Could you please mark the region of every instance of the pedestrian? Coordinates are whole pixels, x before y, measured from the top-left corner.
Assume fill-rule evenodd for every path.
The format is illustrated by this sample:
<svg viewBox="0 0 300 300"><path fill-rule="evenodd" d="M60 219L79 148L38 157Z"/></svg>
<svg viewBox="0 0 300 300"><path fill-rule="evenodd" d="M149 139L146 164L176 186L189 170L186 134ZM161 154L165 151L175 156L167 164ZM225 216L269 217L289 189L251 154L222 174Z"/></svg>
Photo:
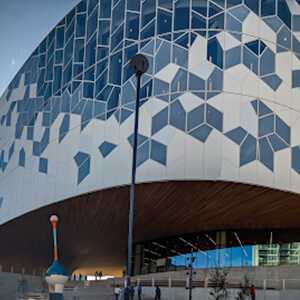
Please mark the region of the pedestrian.
<svg viewBox="0 0 300 300"><path fill-rule="evenodd" d="M120 285L116 285L116 287L114 291L115 296L115 300L119 300L120 298L121 290L119 286Z"/></svg>
<svg viewBox="0 0 300 300"><path fill-rule="evenodd" d="M99 275L100 281L102 276L102 274L103 276L102 271L100 271L98 275Z"/></svg>
<svg viewBox="0 0 300 300"><path fill-rule="evenodd" d="M96 282L97 281L98 273L98 271L96 271L94 275L95 277Z"/></svg>
<svg viewBox="0 0 300 300"><path fill-rule="evenodd" d="M138 299L141 300L142 288L140 284L139 285L137 291L138 289Z"/></svg>
<svg viewBox="0 0 300 300"><path fill-rule="evenodd" d="M130 287L130 293L129 291L131 300L135 299L134 298L134 295L135 291L133 286Z"/></svg>
<svg viewBox="0 0 300 300"><path fill-rule="evenodd" d="M156 286L155 299L156 300L160 300L161 298L161 291L158 285Z"/></svg>
<svg viewBox="0 0 300 300"><path fill-rule="evenodd" d="M80 275L79 273L79 281L81 281L82 277L81 273Z"/></svg>
<svg viewBox="0 0 300 300"><path fill-rule="evenodd" d="M251 294L251 296L252 300L255 300L256 298L255 289L254 285L252 285Z"/></svg>
<svg viewBox="0 0 300 300"><path fill-rule="evenodd" d="M123 277L125 277L127 269L127 267L125 265L123 268Z"/></svg>
<svg viewBox="0 0 300 300"><path fill-rule="evenodd" d="M123 291L124 297L125 300L129 300L129 292L128 287L124 287Z"/></svg>

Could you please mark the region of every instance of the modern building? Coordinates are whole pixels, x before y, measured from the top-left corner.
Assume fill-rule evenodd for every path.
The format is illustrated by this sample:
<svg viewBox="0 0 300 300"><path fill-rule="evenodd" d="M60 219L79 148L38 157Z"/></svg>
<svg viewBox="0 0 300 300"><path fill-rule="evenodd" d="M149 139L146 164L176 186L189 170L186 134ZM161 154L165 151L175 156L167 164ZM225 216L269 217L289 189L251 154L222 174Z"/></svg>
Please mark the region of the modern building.
<svg viewBox="0 0 300 300"><path fill-rule="evenodd" d="M210 266L212 257L216 263L233 266L242 258L242 265L252 264L252 246L269 243L271 231L273 244L300 242L300 0L144 0L84 0L68 13L38 46L17 74L2 96L0 102L0 262L4 270L36 270L48 267L52 262L49 216L56 213L59 217L58 236L61 263L70 271L99 267L103 272L120 273L126 259L133 128L136 90L136 80L129 67L129 61L134 54L142 53L149 59L150 67L142 79L138 144L137 183L134 229L134 273L140 273L186 267L185 260L192 248ZM280 247L280 259L284 251Z"/></svg>

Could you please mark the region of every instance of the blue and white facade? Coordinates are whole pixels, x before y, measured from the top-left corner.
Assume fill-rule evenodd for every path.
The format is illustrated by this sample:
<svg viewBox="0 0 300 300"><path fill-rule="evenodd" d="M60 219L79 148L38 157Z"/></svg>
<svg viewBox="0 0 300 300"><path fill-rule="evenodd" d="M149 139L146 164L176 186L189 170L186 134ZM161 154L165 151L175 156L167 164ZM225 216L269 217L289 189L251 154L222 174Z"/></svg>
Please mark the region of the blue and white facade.
<svg viewBox="0 0 300 300"><path fill-rule="evenodd" d="M137 182L180 180L221 180L254 184L282 190L300 193L300 0L267 0L263 1L245 0L84 0L75 7L48 35L29 58L1 97L0 104L0 224L40 207L85 193L130 183L135 93L136 80L129 67L129 59L137 52L145 54L151 64L142 80L138 150Z"/></svg>

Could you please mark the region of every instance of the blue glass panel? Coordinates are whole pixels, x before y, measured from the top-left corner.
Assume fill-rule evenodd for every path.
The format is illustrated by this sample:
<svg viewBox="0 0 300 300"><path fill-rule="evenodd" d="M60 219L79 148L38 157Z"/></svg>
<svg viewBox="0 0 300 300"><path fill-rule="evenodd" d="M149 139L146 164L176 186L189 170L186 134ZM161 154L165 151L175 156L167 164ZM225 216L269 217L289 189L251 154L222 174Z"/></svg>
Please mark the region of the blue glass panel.
<svg viewBox="0 0 300 300"><path fill-rule="evenodd" d="M89 155L85 153L81 152L79 152L75 155L74 159L78 167L82 165L84 161L86 161L87 158L89 158Z"/></svg>
<svg viewBox="0 0 300 300"><path fill-rule="evenodd" d="M137 40L139 35L139 14L127 12L126 25L126 37L128 38Z"/></svg>
<svg viewBox="0 0 300 300"><path fill-rule="evenodd" d="M192 0L192 9L201 14L205 17L207 17L207 2L209 1L202 1L196 0Z"/></svg>
<svg viewBox="0 0 300 300"><path fill-rule="evenodd" d="M294 15L293 18L293 31L299 32L300 30L300 16L298 15Z"/></svg>
<svg viewBox="0 0 300 300"><path fill-rule="evenodd" d="M212 130L212 128L206 124L204 124L189 133L192 136L204 143L208 137Z"/></svg>
<svg viewBox="0 0 300 300"><path fill-rule="evenodd" d="M60 113L60 109L61 103L59 102L61 102L59 97L57 97L54 99L54 103L51 115L51 126L59 114Z"/></svg>
<svg viewBox="0 0 300 300"><path fill-rule="evenodd" d="M222 91L223 83L223 72L217 68L216 67L210 76L207 81L207 90L218 91ZM207 98L208 100L208 97Z"/></svg>
<svg viewBox="0 0 300 300"><path fill-rule="evenodd" d="M214 38L208 41L208 45L207 60L210 61L221 68L223 68L223 51L220 45L217 40L217 38Z"/></svg>
<svg viewBox="0 0 300 300"><path fill-rule="evenodd" d="M187 29L189 28L190 16L190 1L188 0L178 0L175 4L174 23L174 28L175 32L177 30Z"/></svg>
<svg viewBox="0 0 300 300"><path fill-rule="evenodd" d="M292 88L295 88L300 87L300 70L293 70L292 73Z"/></svg>
<svg viewBox="0 0 300 300"><path fill-rule="evenodd" d="M265 18L263 19L266 24L275 32L277 32L280 27L281 27L283 23L276 17L272 17L268 18Z"/></svg>
<svg viewBox="0 0 300 300"><path fill-rule="evenodd" d="M85 36L86 26L85 27L86 21L86 14L81 14L76 16L76 37L83 37Z"/></svg>
<svg viewBox="0 0 300 300"><path fill-rule="evenodd" d="M121 83L122 65L122 52L119 52L114 55L110 57L110 67L109 78L109 82L112 83L120 85Z"/></svg>
<svg viewBox="0 0 300 300"><path fill-rule="evenodd" d="M291 28L291 14L288 6L285 0L278 0L278 15L283 22L290 28Z"/></svg>
<svg viewBox="0 0 300 300"><path fill-rule="evenodd" d="M209 20L209 29L224 29L224 13L222 13L214 17Z"/></svg>
<svg viewBox="0 0 300 300"><path fill-rule="evenodd" d="M97 118L105 112L106 107L106 103L102 102L96 101L94 103L93 113L93 117L96 117Z"/></svg>
<svg viewBox="0 0 300 300"><path fill-rule="evenodd" d="M158 0L158 6L169 10L172 10L173 6L172 0ZM130 1L135 1L133 0L132 0Z"/></svg>
<svg viewBox="0 0 300 300"><path fill-rule="evenodd" d="M279 46L277 46L277 51L280 52L286 51L289 49L291 49L291 34L289 30L284 26L279 32L277 35L277 42ZM283 47L280 47L281 46Z"/></svg>
<svg viewBox="0 0 300 300"><path fill-rule="evenodd" d="M167 65L169 64L171 58L170 55L171 51L171 47L170 43L166 42L163 42L158 52L157 53L155 61L155 73L159 72L159 71Z"/></svg>
<svg viewBox="0 0 300 300"><path fill-rule="evenodd" d="M235 7L229 10L230 13L237 18L242 22L243 22L248 15L250 11L244 6L237 6L239 7Z"/></svg>
<svg viewBox="0 0 300 300"><path fill-rule="evenodd" d="M290 127L277 116L276 117L276 132L286 143L290 144L290 139L291 135L290 131Z"/></svg>
<svg viewBox="0 0 300 300"><path fill-rule="evenodd" d="M85 58L85 62L84 66L86 70L90 66L95 63L95 57L96 39L96 34L94 34L90 41L88 43L86 47Z"/></svg>
<svg viewBox="0 0 300 300"><path fill-rule="evenodd" d="M74 27L75 21L73 20L71 24L67 30L65 36L65 43L68 41L73 34L74 32Z"/></svg>
<svg viewBox="0 0 300 300"><path fill-rule="evenodd" d="M94 73L95 71L95 67L93 67L91 68L86 71L85 70L84 76L84 80L93 81L94 81L95 75L94 77L95 73Z"/></svg>
<svg viewBox="0 0 300 300"><path fill-rule="evenodd" d="M259 101L259 117L260 117L273 113L273 111L266 106L263 102Z"/></svg>
<svg viewBox="0 0 300 300"><path fill-rule="evenodd" d="M81 130L82 130L87 126L89 122L92 118L93 114L93 101L89 100L89 102L88 100L81 116Z"/></svg>
<svg viewBox="0 0 300 300"><path fill-rule="evenodd" d="M11 126L11 112L9 111L6 116L6 126ZM4 119L3 120L4 122Z"/></svg>
<svg viewBox="0 0 300 300"><path fill-rule="evenodd" d="M99 2L99 0L89 0L88 11L89 16L91 13L92 13L96 6Z"/></svg>
<svg viewBox="0 0 300 300"><path fill-rule="evenodd" d="M95 94L96 96L100 93L107 83L108 75L108 70L106 70L99 78L96 82L96 87ZM108 99L102 99L98 97L96 98L100 100L105 100L105 101Z"/></svg>
<svg viewBox="0 0 300 300"><path fill-rule="evenodd" d="M282 81L277 75L273 74L273 75L266 76L261 79L268 84L275 92L277 89L280 85Z"/></svg>
<svg viewBox="0 0 300 300"><path fill-rule="evenodd" d="M125 48L124 63L125 65L138 51L138 45L135 45L130 47L126 49ZM143 52L145 52L144 50Z"/></svg>
<svg viewBox="0 0 300 300"><path fill-rule="evenodd" d="M246 0L244 0L246 6L248 6L251 10L255 12L256 15L258 15L259 9L259 5L260 1Z"/></svg>
<svg viewBox="0 0 300 300"><path fill-rule="evenodd" d="M79 166L78 175L78 184L79 184L89 175L90 169L90 156L83 164L80 168Z"/></svg>
<svg viewBox="0 0 300 300"><path fill-rule="evenodd" d="M300 43L296 37L294 35L293 37L293 45L292 49L297 55L298 53L298 59L300 59Z"/></svg>
<svg viewBox="0 0 300 300"><path fill-rule="evenodd" d="M70 116L71 115L66 114L65 115L61 124L59 131L59 143L63 140L69 130Z"/></svg>
<svg viewBox="0 0 300 300"><path fill-rule="evenodd" d="M191 73L189 73L190 78L189 81L189 90L193 91L204 90L205 90L205 81L202 79L196 76Z"/></svg>
<svg viewBox="0 0 300 300"><path fill-rule="evenodd" d="M115 149L116 145L108 142L103 142L99 147L99 149L103 157L104 158L110 154L113 149Z"/></svg>
<svg viewBox="0 0 300 300"><path fill-rule="evenodd" d="M216 5L211 2L209 2L209 15L207 16L211 17L223 11L222 10L220 7Z"/></svg>
<svg viewBox="0 0 300 300"><path fill-rule="evenodd" d="M110 21L108 20L102 20L99 22L99 26L98 43L100 45L109 45L110 31Z"/></svg>
<svg viewBox="0 0 300 300"><path fill-rule="evenodd" d="M242 0L227 0L227 8L232 8L230 7L236 6L242 3Z"/></svg>
<svg viewBox="0 0 300 300"><path fill-rule="evenodd" d="M20 151L19 156L19 166L21 166L25 167L25 160L26 158L24 149L23 147Z"/></svg>
<svg viewBox="0 0 300 300"><path fill-rule="evenodd" d="M73 107L73 101L72 104L72 113L75 114L81 115L85 107L87 100L83 99L82 99L78 102L77 106L76 103Z"/></svg>
<svg viewBox="0 0 300 300"><path fill-rule="evenodd" d="M75 14L75 8L71 10L66 17L66 27L68 27L73 19Z"/></svg>
<svg viewBox="0 0 300 300"><path fill-rule="evenodd" d="M152 21L155 16L156 6L156 1L154 0L145 0L142 6L142 13L141 26L142 28L151 21Z"/></svg>
<svg viewBox="0 0 300 300"><path fill-rule="evenodd" d="M152 135L153 135L168 124L168 107L167 107L153 117L152 122Z"/></svg>
<svg viewBox="0 0 300 300"><path fill-rule="evenodd" d="M206 106L206 122L213 127L222 132L223 124L223 117L222 113L210 105L208 103Z"/></svg>
<svg viewBox="0 0 300 300"><path fill-rule="evenodd" d="M65 91L62 97L61 108L61 112L70 112L70 97L68 92L66 91Z"/></svg>
<svg viewBox="0 0 300 300"><path fill-rule="evenodd" d="M173 63L177 63L176 64L181 66L185 68L188 68L188 51L179 47L175 45L173 45Z"/></svg>
<svg viewBox="0 0 300 300"><path fill-rule="evenodd" d="M300 147L298 146L292 148L292 167L299 175L300 173Z"/></svg>
<svg viewBox="0 0 300 300"><path fill-rule="evenodd" d="M63 85L64 85L70 81L72 77L72 59L70 62L63 72Z"/></svg>
<svg viewBox="0 0 300 300"><path fill-rule="evenodd" d="M124 27L123 25L112 35L111 40L111 51L115 49L118 44L119 46L119 43L123 40L124 34Z"/></svg>
<svg viewBox="0 0 300 300"><path fill-rule="evenodd" d="M155 32L155 21L153 21L150 23L142 30L141 35L141 40L146 39L150 37L154 36Z"/></svg>
<svg viewBox="0 0 300 300"><path fill-rule="evenodd" d="M204 121L204 105L202 105L194 109L188 113L188 117L187 130L189 131L194 128L203 123Z"/></svg>
<svg viewBox="0 0 300 300"><path fill-rule="evenodd" d="M82 39L76 39L75 44L74 62L83 62L84 54L84 40ZM77 72L76 70L76 74L78 74L81 72Z"/></svg>
<svg viewBox="0 0 300 300"><path fill-rule="evenodd" d="M133 115L133 111L125 109L122 108L121 113L121 121L119 122L123 123L132 113Z"/></svg>
<svg viewBox="0 0 300 300"><path fill-rule="evenodd" d="M275 134L268 136L268 138L275 152L283 149L288 147L288 145L281 139Z"/></svg>
<svg viewBox="0 0 300 300"><path fill-rule="evenodd" d="M179 69L179 70L175 76L171 84L171 91L173 92L186 91L187 89L187 71L186 71L183 69Z"/></svg>
<svg viewBox="0 0 300 300"><path fill-rule="evenodd" d="M140 134L138 134L137 139L137 147L141 146L141 145L149 138ZM133 149L134 133L130 135L127 139Z"/></svg>
<svg viewBox="0 0 300 300"><path fill-rule="evenodd" d="M148 141L142 145L142 146L137 149L137 167L138 167L142 164L147 160L149 159L149 141Z"/></svg>
<svg viewBox="0 0 300 300"><path fill-rule="evenodd" d="M40 55L39 60L39 66L40 68L45 66L46 62L46 56L44 55Z"/></svg>
<svg viewBox="0 0 300 300"><path fill-rule="evenodd" d="M192 13L192 28L195 29L206 29L206 19L203 17L195 13Z"/></svg>
<svg viewBox="0 0 300 300"><path fill-rule="evenodd" d="M158 9L157 18L157 34L162 34L167 32L171 32L172 22L172 14L173 13Z"/></svg>
<svg viewBox="0 0 300 300"><path fill-rule="evenodd" d="M112 16L112 32L114 32L120 25L123 21L124 19L125 1L126 0L121 0L115 8L114 8Z"/></svg>
<svg viewBox="0 0 300 300"><path fill-rule="evenodd" d="M152 140L151 143L151 159L160 163L163 165L166 165L167 147L164 145L160 143L155 141L156 140Z"/></svg>
<svg viewBox="0 0 300 300"><path fill-rule="evenodd" d="M227 69L232 67L241 63L241 46L240 46L233 48L225 52L225 68Z"/></svg>
<svg viewBox="0 0 300 300"><path fill-rule="evenodd" d="M255 40L250 42L249 42L245 44L254 54L258 55L259 53L259 40Z"/></svg>
<svg viewBox="0 0 300 300"><path fill-rule="evenodd" d="M89 18L88 20L87 27L87 39L88 41L97 28L98 20L98 10L95 10Z"/></svg>
<svg viewBox="0 0 300 300"><path fill-rule="evenodd" d="M114 87L112 92L108 100L107 105L107 110L110 111L118 106L119 101L120 97L120 88L118 87Z"/></svg>
<svg viewBox="0 0 300 300"><path fill-rule="evenodd" d="M53 89L53 93L55 93L57 91L61 88L62 74L62 67L60 66L56 66L54 69L54 74Z"/></svg>
<svg viewBox="0 0 300 300"><path fill-rule="evenodd" d="M179 129L183 131L185 131L186 117L186 113L179 100L177 100L171 104L170 113L170 124Z"/></svg>
<svg viewBox="0 0 300 300"><path fill-rule="evenodd" d="M259 159L262 164L263 164L272 171L273 171L273 152L271 147L267 139L268 138L263 138L259 140Z"/></svg>
<svg viewBox="0 0 300 300"><path fill-rule="evenodd" d="M87 0L84 0L78 4L77 7L77 13L81 12L85 12L86 10L86 8Z"/></svg>
<svg viewBox="0 0 300 300"><path fill-rule="evenodd" d="M251 70L256 74L258 74L258 57L245 47L243 47L243 64Z"/></svg>
<svg viewBox="0 0 300 300"><path fill-rule="evenodd" d="M64 27L60 27L55 30L57 30L56 33L56 48L62 48L64 45Z"/></svg>
<svg viewBox="0 0 300 300"><path fill-rule="evenodd" d="M46 51L46 41L47 43L46 37L41 43L39 47L39 53L45 53Z"/></svg>
<svg viewBox="0 0 300 300"><path fill-rule="evenodd" d="M71 58L72 58L73 54L74 37L72 37L67 44L65 48L64 57L64 65L65 67Z"/></svg>
<svg viewBox="0 0 300 300"><path fill-rule="evenodd" d="M243 140L245 137L247 133L242 127L238 127L224 134L237 144L240 145Z"/></svg>
<svg viewBox="0 0 300 300"><path fill-rule="evenodd" d="M47 174L48 168L48 159L44 158L40 158L39 161L39 172Z"/></svg>
<svg viewBox="0 0 300 300"><path fill-rule="evenodd" d="M111 16L111 5L112 1L110 0L104 0L100 1L100 18L110 18Z"/></svg>
<svg viewBox="0 0 300 300"><path fill-rule="evenodd" d="M241 147L240 154L240 166L242 166L246 164L255 160L256 160L256 153L257 143L255 138L250 134L248 134L247 138L246 138Z"/></svg>
<svg viewBox="0 0 300 300"><path fill-rule="evenodd" d="M83 96L84 98L88 98L93 99L94 97L93 93L94 87L94 83L84 82L83 89Z"/></svg>
<svg viewBox="0 0 300 300"><path fill-rule="evenodd" d="M97 60L98 61L99 61L108 56L109 50L109 48L107 47L99 47L98 45Z"/></svg>
<svg viewBox="0 0 300 300"><path fill-rule="evenodd" d="M127 9L129 10L136 11L140 11L140 1L132 0L127 0Z"/></svg>
<svg viewBox="0 0 300 300"><path fill-rule="evenodd" d="M263 136L267 134L273 133L274 132L275 120L274 115L270 115L259 119L259 137Z"/></svg>
<svg viewBox="0 0 300 300"><path fill-rule="evenodd" d="M275 55L268 47L261 57L260 62L260 73L262 76L267 74L274 73L275 71Z"/></svg>
<svg viewBox="0 0 300 300"><path fill-rule="evenodd" d="M61 64L63 61L63 50L57 50L55 53L55 64Z"/></svg>
<svg viewBox="0 0 300 300"><path fill-rule="evenodd" d="M27 127L27 140L33 140L34 127Z"/></svg>
<svg viewBox="0 0 300 300"><path fill-rule="evenodd" d="M46 148L49 143L50 129L48 128L46 128L40 144L41 148L41 153L43 153L43 152Z"/></svg>
<svg viewBox="0 0 300 300"><path fill-rule="evenodd" d="M275 0L264 0L266 1L261 1L261 14L262 18L264 16L275 15L275 11L276 5ZM251 0L247 0L249 1Z"/></svg>

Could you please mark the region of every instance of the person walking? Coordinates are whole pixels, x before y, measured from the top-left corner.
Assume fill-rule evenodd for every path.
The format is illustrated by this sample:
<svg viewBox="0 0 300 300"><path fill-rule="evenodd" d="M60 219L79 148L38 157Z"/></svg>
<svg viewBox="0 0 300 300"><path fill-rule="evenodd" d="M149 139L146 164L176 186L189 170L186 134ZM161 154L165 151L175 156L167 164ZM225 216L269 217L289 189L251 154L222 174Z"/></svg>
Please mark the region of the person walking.
<svg viewBox="0 0 300 300"><path fill-rule="evenodd" d="M101 281L101 278L103 274L102 275L102 271L101 270L98 274Z"/></svg>
<svg viewBox="0 0 300 300"><path fill-rule="evenodd" d="M114 291L115 296L115 300L119 300L120 298L121 290L119 286L120 285L116 285L116 287Z"/></svg>
<svg viewBox="0 0 300 300"><path fill-rule="evenodd" d="M161 291L158 285L156 286L155 299L156 300L160 300L161 298Z"/></svg>
<svg viewBox="0 0 300 300"><path fill-rule="evenodd" d="M131 300L135 299L134 298L134 295L135 291L133 286L131 286L130 289L129 293L130 295Z"/></svg>
<svg viewBox="0 0 300 300"><path fill-rule="evenodd" d="M254 285L252 285L251 294L251 296L252 300L255 300L256 298L255 289Z"/></svg>
<svg viewBox="0 0 300 300"><path fill-rule="evenodd" d="M141 300L142 288L140 284L139 285L137 290L138 292L138 299Z"/></svg>

